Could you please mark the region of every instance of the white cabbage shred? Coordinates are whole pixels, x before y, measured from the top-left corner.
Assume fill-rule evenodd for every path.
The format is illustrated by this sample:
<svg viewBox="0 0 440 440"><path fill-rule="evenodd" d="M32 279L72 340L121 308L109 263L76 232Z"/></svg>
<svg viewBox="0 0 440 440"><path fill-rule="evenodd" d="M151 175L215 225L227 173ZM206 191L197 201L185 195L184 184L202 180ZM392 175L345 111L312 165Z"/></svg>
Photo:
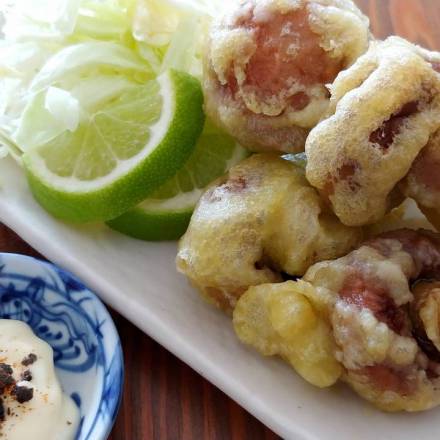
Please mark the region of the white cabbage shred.
<svg viewBox="0 0 440 440"><path fill-rule="evenodd" d="M51 140L66 130L74 131L82 119L90 117L101 105L129 88L143 83L169 67L186 71L199 78L202 73L202 54L207 28L212 17L227 3L223 0L0 0L0 18L3 22L0 44L0 158L5 156L8 150L15 157L22 152Z"/></svg>

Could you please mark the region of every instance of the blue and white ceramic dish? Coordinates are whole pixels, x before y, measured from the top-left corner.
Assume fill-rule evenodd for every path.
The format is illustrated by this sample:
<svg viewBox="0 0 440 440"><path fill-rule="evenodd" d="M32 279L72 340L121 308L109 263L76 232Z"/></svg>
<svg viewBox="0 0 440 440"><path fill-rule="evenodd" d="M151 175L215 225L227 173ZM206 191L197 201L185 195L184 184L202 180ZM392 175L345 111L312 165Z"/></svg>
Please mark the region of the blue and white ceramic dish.
<svg viewBox="0 0 440 440"><path fill-rule="evenodd" d="M17 319L30 325L36 335L52 345L57 373L65 392L70 395L79 407L81 419L77 440L105 440L108 436L115 420L119 406L123 384L123 360L120 340L110 315L100 300L77 279L72 275L51 264L29 257L20 255L0 253L0 318Z"/></svg>

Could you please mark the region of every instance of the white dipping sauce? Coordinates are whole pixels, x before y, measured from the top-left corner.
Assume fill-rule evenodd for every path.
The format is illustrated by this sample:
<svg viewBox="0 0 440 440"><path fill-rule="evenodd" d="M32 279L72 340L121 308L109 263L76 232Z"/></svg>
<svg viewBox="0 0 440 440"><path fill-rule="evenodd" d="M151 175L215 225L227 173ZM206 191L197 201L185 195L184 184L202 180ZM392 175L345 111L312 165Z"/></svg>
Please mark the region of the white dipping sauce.
<svg viewBox="0 0 440 440"><path fill-rule="evenodd" d="M55 372L52 349L47 343L36 336L28 325L20 321L0 319L0 363L10 365L13 370L13 377L18 385L33 389L33 398L21 404L8 393L2 397L5 411L5 419L0 424L0 435L6 440L21 440L25 439L40 440L70 440L75 438L79 422L79 411L72 399L64 394ZM22 361L32 353L37 357L34 363L27 366L22 365ZM33 377L30 381L23 381L20 376L28 369Z"/></svg>

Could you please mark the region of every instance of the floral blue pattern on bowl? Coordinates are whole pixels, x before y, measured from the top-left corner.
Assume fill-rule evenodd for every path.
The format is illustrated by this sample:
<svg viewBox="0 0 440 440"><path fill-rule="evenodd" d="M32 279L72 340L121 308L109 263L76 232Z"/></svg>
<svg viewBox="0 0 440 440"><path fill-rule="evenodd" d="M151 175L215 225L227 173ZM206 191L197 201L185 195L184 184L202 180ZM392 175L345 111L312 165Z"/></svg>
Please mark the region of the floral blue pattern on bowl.
<svg viewBox="0 0 440 440"><path fill-rule="evenodd" d="M74 276L55 266L30 257L20 255L0 253L0 318L15 319L23 321L30 325L36 335L47 342L52 346L57 374L66 393L72 396L80 410L81 420L76 440L105 440L108 436L115 420L120 402L123 385L123 360L120 340L110 315L99 299Z"/></svg>

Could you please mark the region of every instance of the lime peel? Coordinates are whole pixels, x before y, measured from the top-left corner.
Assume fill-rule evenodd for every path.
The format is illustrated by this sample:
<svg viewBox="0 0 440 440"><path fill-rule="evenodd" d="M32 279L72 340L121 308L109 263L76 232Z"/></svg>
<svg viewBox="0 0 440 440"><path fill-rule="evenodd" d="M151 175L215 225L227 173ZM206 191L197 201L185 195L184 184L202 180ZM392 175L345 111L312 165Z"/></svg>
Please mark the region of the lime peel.
<svg viewBox="0 0 440 440"><path fill-rule="evenodd" d="M23 154L23 161L31 189L35 197L45 209L58 218L75 222L105 221L117 217L143 200L177 172L192 152L203 126L204 116L202 108L203 96L199 82L187 74L173 70L169 70L157 78L162 99L162 111L159 119L150 129L151 136L142 151L131 158L118 162L115 168L107 175L91 180L79 180L72 177L59 177L49 170L44 159L40 154L41 146Z"/></svg>
<svg viewBox="0 0 440 440"><path fill-rule="evenodd" d="M191 191L181 191L166 198L162 197L170 191L165 190L177 186L178 192L178 176L183 173L191 174L198 171L194 166L200 162L205 163L201 159L215 157L218 165L223 163L222 172L218 167L214 167L214 174L210 175L210 184L233 166L249 155L247 151L230 138L211 127L208 120L204 131L193 154L185 166L173 178L160 188L150 197L118 218L112 220L106 223L113 229L133 238L149 241L177 240L183 235L187 228L195 207L206 188L200 188L195 185ZM219 153L227 154L232 147L231 156L227 158L219 156ZM216 139L219 145L211 145L205 141ZM193 183L198 179L192 178Z"/></svg>
<svg viewBox="0 0 440 440"><path fill-rule="evenodd" d="M116 219L106 222L111 228L130 237L147 241L171 241L179 239L185 232L190 221L193 210L192 207L190 209L181 211L166 212L157 212L152 214L139 208L135 208L124 214Z"/></svg>

